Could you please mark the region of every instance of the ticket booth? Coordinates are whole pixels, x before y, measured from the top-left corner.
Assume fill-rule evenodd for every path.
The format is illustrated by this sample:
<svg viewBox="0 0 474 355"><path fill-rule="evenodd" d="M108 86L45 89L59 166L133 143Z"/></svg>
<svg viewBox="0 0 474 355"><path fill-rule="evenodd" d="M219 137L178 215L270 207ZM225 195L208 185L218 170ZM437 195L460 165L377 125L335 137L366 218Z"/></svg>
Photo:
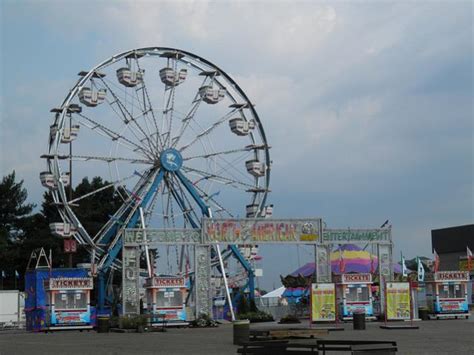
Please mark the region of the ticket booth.
<svg viewBox="0 0 474 355"><path fill-rule="evenodd" d="M351 320L355 312L364 312L366 316L366 319L375 319L373 308L372 283L372 275L368 273L344 274L335 276L336 286L336 291L339 315L344 320Z"/></svg>
<svg viewBox="0 0 474 355"><path fill-rule="evenodd" d="M34 331L46 331L70 329L92 329L95 324L95 308L90 305L90 294L93 288L93 280L89 275L87 269L36 269L27 272L26 276L25 289L26 296L25 303L25 309L27 329Z"/></svg>
<svg viewBox="0 0 474 355"><path fill-rule="evenodd" d="M465 271L439 271L427 276L426 288L427 306L431 313L430 318L434 319L447 318L469 318L468 297L469 272Z"/></svg>
<svg viewBox="0 0 474 355"><path fill-rule="evenodd" d="M188 290L186 286L184 277L169 277L155 276L146 280L147 313L151 315L151 322L153 326L163 325L172 326L187 325L187 319L185 303Z"/></svg>

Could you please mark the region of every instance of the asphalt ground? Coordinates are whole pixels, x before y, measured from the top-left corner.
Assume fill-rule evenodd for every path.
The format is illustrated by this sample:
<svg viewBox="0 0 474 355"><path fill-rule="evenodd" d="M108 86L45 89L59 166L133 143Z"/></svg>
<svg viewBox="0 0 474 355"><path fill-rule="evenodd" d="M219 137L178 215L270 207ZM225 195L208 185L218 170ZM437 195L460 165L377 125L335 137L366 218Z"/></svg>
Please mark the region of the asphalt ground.
<svg viewBox="0 0 474 355"><path fill-rule="evenodd" d="M163 333L114 333L100 334L93 331L60 331L52 333L29 333L21 331L0 331L0 354L29 354L97 354L101 355L112 354L237 354L238 347L232 344L232 324L224 324L216 328L195 329L191 328L171 329ZM367 330L353 330L351 323L343 324L345 331L334 331L321 338L328 339L369 340L388 340L397 342L399 354L474 354L474 320L453 320L423 321L413 322L420 327L414 330L392 330L380 329L381 323L373 322L367 323ZM286 328L290 325L281 326L275 323L252 324L251 329ZM296 327L308 327L304 322Z"/></svg>

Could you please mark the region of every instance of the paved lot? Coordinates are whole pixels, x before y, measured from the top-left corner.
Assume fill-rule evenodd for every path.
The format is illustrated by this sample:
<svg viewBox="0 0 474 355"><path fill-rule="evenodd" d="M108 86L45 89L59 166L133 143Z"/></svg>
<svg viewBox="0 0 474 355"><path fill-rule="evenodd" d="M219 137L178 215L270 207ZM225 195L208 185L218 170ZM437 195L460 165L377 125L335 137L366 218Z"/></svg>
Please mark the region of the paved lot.
<svg viewBox="0 0 474 355"><path fill-rule="evenodd" d="M98 354L102 355L109 354L236 354L237 347L232 344L232 327L229 323L218 328L196 329L169 329L167 333L123 334L116 333L100 334L93 331L87 332L68 331L44 334L37 334L9 331L0 332L0 354ZM379 340L392 340L397 341L400 354L474 354L474 320L454 320L415 322L421 328L417 330L385 330L379 328L380 323L368 323L366 331L353 331L351 324L344 324L345 331L332 332L324 339ZM282 327L273 323L251 325L255 329L260 329L272 327ZM307 326L307 324L302 324L298 326Z"/></svg>

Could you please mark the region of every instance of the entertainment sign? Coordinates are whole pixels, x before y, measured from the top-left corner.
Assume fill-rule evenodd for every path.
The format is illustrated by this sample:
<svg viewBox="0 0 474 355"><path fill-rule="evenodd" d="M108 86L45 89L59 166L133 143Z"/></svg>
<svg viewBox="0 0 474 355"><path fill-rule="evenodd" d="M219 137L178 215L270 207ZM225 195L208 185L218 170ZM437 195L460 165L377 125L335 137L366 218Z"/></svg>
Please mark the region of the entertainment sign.
<svg viewBox="0 0 474 355"><path fill-rule="evenodd" d="M49 290L57 290L78 289L93 289L93 283L92 278L49 278Z"/></svg>
<svg viewBox="0 0 474 355"><path fill-rule="evenodd" d="M321 230L321 219L291 219L281 220L265 219L261 220L245 219L203 219L203 242L208 243L250 244L279 243L292 243L315 244L320 242Z"/></svg>
<svg viewBox="0 0 474 355"><path fill-rule="evenodd" d="M385 243L383 242L390 243L391 241L391 229L325 229L323 233L322 243L327 244L331 244L360 243Z"/></svg>

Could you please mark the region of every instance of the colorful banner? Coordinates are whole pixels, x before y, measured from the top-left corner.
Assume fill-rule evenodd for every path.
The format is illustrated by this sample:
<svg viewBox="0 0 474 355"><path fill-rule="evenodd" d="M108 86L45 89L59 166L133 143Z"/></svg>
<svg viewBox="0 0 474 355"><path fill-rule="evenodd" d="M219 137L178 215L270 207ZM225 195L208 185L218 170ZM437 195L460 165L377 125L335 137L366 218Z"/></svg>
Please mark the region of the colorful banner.
<svg viewBox="0 0 474 355"><path fill-rule="evenodd" d="M336 317L335 298L335 284L331 283L316 283L312 284L311 297L312 310L311 319L313 321L335 321Z"/></svg>
<svg viewBox="0 0 474 355"><path fill-rule="evenodd" d="M410 285L406 282L390 282L386 284L386 300L387 320L409 320L411 315Z"/></svg>
<svg viewBox="0 0 474 355"><path fill-rule="evenodd" d="M321 234L321 219L216 219L203 219L203 241L207 243L255 244L270 243L291 243L318 244Z"/></svg>
<svg viewBox="0 0 474 355"><path fill-rule="evenodd" d="M90 312L86 311L52 311L51 314L51 325L57 326L80 325L86 325L91 323Z"/></svg>
<svg viewBox="0 0 474 355"><path fill-rule="evenodd" d="M468 313L468 302L465 300L451 300L453 301L440 300L439 302L435 304L435 312L438 313Z"/></svg>

